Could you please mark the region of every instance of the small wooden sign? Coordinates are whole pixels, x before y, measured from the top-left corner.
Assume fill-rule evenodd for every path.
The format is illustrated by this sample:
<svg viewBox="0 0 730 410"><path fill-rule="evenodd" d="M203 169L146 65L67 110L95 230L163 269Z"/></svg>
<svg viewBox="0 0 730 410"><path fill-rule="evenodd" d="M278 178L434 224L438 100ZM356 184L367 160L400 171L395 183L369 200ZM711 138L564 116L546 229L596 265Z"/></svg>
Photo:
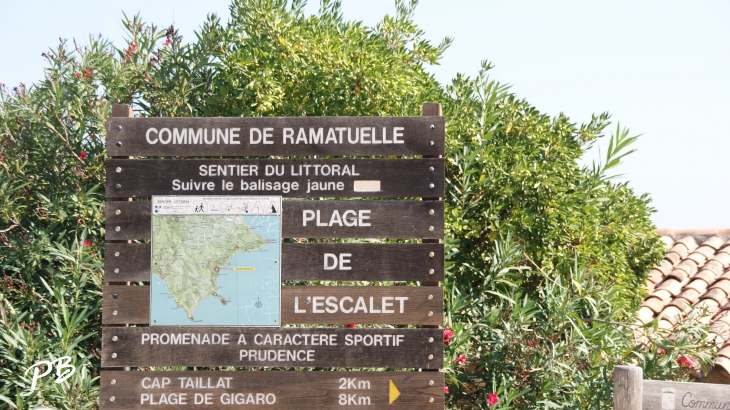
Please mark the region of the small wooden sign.
<svg viewBox="0 0 730 410"><path fill-rule="evenodd" d="M281 290L281 316L282 324L316 324L320 323L337 324L406 324L439 325L443 324L443 287L391 286L284 286ZM134 286L110 285L104 287L102 303L102 324L152 324L149 319L150 293L150 286ZM221 289L219 293L225 297L225 290Z"/></svg>
<svg viewBox="0 0 730 410"><path fill-rule="evenodd" d="M282 247L282 280L355 281L442 281L444 276L444 244L378 244L356 243L284 243ZM106 243L105 251L104 280L110 282L128 281L137 282L150 282L150 244Z"/></svg>
<svg viewBox="0 0 730 410"><path fill-rule="evenodd" d="M730 409L730 386L726 385L699 383L673 382L665 381L643 380L643 392L642 409L646 410L663 409L685 410L694 409Z"/></svg>
<svg viewBox="0 0 730 410"><path fill-rule="evenodd" d="M389 328L367 329L332 328L254 328L232 327L105 327L102 332L102 367L153 366L186 366L209 367L225 366L246 367L270 366L277 367L386 367L440 369L443 365L443 329L401 329Z"/></svg>
<svg viewBox="0 0 730 410"><path fill-rule="evenodd" d="M106 196L111 197L146 197L158 195L275 195L286 197L379 197L383 198L437 196L444 196L444 159L353 159L287 160L274 159L244 160L141 160L113 159L106 162Z"/></svg>
<svg viewBox="0 0 730 410"><path fill-rule="evenodd" d="M444 237L444 205L442 201L381 201L373 200L351 201L323 201L289 200L282 202L282 234L284 238L390 238L399 239L416 238L439 239ZM105 236L107 240L143 240L150 239L150 201L111 201L106 203L106 227Z"/></svg>
<svg viewBox="0 0 730 410"><path fill-rule="evenodd" d="M230 372L226 371L180 372L138 372L102 371L101 376L100 405L101 410L154 408L165 409L178 409L184 407L200 407L211 410L232 408L289 410L312 409L322 410L365 407L370 408L409 409L444 408L443 386L444 382L443 372L330 372L326 371L304 372L275 371L267 372Z"/></svg>
<svg viewBox="0 0 730 410"><path fill-rule="evenodd" d="M444 151L444 117L309 117L225 118L127 118L110 117L107 122L107 155L112 156L239 156L304 155L442 155Z"/></svg>

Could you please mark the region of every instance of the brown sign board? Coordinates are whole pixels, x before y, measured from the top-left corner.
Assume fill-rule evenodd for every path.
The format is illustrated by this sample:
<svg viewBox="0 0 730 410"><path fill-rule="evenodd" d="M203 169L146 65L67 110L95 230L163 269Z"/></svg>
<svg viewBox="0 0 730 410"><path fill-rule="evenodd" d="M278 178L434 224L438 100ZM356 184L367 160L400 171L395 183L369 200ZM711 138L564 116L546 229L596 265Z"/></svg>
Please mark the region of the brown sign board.
<svg viewBox="0 0 730 410"><path fill-rule="evenodd" d="M180 366L215 367L221 366L248 367L270 366L274 367L409 368L440 369L443 365L443 329L406 329L388 328L366 329L332 328L196 327L105 327L102 331L102 367Z"/></svg>
<svg viewBox="0 0 730 410"><path fill-rule="evenodd" d="M353 323L366 324L406 324L439 325L443 324L443 287L395 286L284 286L281 290L281 316L282 324L349 324ZM108 285L103 288L102 311L102 324L149 324L150 286L136 286ZM225 288L217 292L225 297Z"/></svg>
<svg viewBox="0 0 730 410"><path fill-rule="evenodd" d="M276 195L284 197L379 197L384 198L407 197L442 197L444 193L444 159L300 159L294 160L272 159L201 160L191 159L144 160L112 159L106 161L106 197L148 197L154 195Z"/></svg>
<svg viewBox="0 0 730 410"><path fill-rule="evenodd" d="M282 258L281 279L285 281L315 280L320 281L441 281L444 277L444 244L379 244L357 243L283 243L282 248ZM107 243L105 247L104 279L108 282L134 281L150 282L151 247L149 243L138 244L118 243Z"/></svg>
<svg viewBox="0 0 730 410"><path fill-rule="evenodd" d="M444 407L443 387L444 375L439 372L337 372L325 371L303 372L280 371L260 372L239 371L167 372L143 372L103 371L101 375L100 399L99 406L101 410L154 408L161 409L178 409L187 406L212 410L233 408L288 410L312 409L321 410L366 407L410 410Z"/></svg>
<svg viewBox="0 0 730 410"><path fill-rule="evenodd" d="M665 409L674 409L678 410L691 409L730 409L730 386L726 385L703 383L671 382L665 381L643 380L642 408L646 410Z"/></svg>
<svg viewBox="0 0 730 410"><path fill-rule="evenodd" d="M311 117L223 118L120 118L110 117L107 122L107 156L230 156L345 155L442 155L444 151L444 117Z"/></svg>
<svg viewBox="0 0 730 410"><path fill-rule="evenodd" d="M383 238L406 239L412 238L431 239L442 239L444 235L444 205L442 201L410 201L368 200L346 201L337 200L327 201L290 200L282 202L282 233L284 238ZM145 240L151 237L151 213L149 201L110 201L105 204L106 226L105 239L110 240Z"/></svg>

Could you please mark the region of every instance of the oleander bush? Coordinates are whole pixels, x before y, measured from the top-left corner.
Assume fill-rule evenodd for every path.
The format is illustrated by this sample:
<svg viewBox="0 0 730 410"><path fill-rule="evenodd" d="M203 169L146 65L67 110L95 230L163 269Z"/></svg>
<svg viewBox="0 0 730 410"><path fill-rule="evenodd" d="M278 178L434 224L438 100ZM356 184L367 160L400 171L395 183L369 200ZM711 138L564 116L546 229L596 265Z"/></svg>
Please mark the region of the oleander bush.
<svg viewBox="0 0 730 410"><path fill-rule="evenodd" d="M161 29L124 15L127 42L119 46L94 36L84 44L64 41L44 54L47 60L44 79L30 86L4 87L0 94L0 350L0 406L25 409L45 404L60 409L95 408L98 394L100 303L103 264L105 123L112 103L130 103L140 116L420 115L422 102L442 102L447 124L447 185L446 204L447 250L446 307L447 401L452 408L609 408L611 390L610 371L619 362L639 364L654 378L686 379L693 370L676 362L680 355L692 356L707 365L706 329L692 321L671 340L651 326L644 329L645 339L637 339L631 325L647 272L663 251L650 220L649 200L609 177L635 138L618 126L612 135L607 160L588 169L577 161L609 128L609 117L604 113L579 126L562 115L551 119L489 78L487 63L474 78L459 74L450 85L440 85L427 70L427 64L437 64L451 39L432 45L412 20L417 1L396 0L396 13L372 27L342 19L339 1L324 1L317 16L304 15L300 0L232 0L229 24L211 14L189 43L172 27ZM31 390L34 363L68 356L76 372L61 384L46 376Z"/></svg>

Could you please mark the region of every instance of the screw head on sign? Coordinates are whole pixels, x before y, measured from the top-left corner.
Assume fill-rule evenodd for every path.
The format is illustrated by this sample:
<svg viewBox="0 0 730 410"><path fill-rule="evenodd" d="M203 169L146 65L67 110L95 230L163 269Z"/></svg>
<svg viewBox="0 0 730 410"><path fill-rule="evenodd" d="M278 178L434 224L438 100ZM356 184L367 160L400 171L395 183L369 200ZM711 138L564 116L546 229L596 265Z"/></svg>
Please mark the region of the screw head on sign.
<svg viewBox="0 0 730 410"><path fill-rule="evenodd" d="M117 141L116 144L119 148L120 147L122 146L122 142L121 141Z"/></svg>
<svg viewBox="0 0 730 410"><path fill-rule="evenodd" d="M123 129L122 125L117 125L116 129L119 131L121 131Z"/></svg>
<svg viewBox="0 0 730 410"><path fill-rule="evenodd" d="M434 141L430 141L430 146L434 146L435 145Z"/></svg>
<svg viewBox="0 0 730 410"><path fill-rule="evenodd" d="M432 226L430 226L428 230L430 231L428 232L433 232L434 231L434 227Z"/></svg>
<svg viewBox="0 0 730 410"><path fill-rule="evenodd" d="M431 183L430 182L429 187L430 189L434 189L435 188L435 184Z"/></svg>
<svg viewBox="0 0 730 410"><path fill-rule="evenodd" d="M435 253L433 252L429 252L429 257L433 258L435 255Z"/></svg>
<svg viewBox="0 0 730 410"><path fill-rule="evenodd" d="M117 183L115 186L116 189L121 189L121 184Z"/></svg>
<svg viewBox="0 0 730 410"><path fill-rule="evenodd" d="M429 337L428 341L429 343L433 343L434 342L434 338L433 337Z"/></svg>
<svg viewBox="0 0 730 410"><path fill-rule="evenodd" d="M112 359L113 358L117 358L117 352L116 354L115 352L111 354Z"/></svg>
<svg viewBox="0 0 730 410"><path fill-rule="evenodd" d="M119 173L123 170L122 169L121 167L116 167L116 172Z"/></svg>
<svg viewBox="0 0 730 410"><path fill-rule="evenodd" d="M435 213L436 212L432 209L429 210L429 215L434 215Z"/></svg>
<svg viewBox="0 0 730 410"><path fill-rule="evenodd" d="M119 215L121 214L121 210L118 209L115 211L115 215Z"/></svg>
<svg viewBox="0 0 730 410"><path fill-rule="evenodd" d="M433 295L428 295L428 300L433 300Z"/></svg>
<svg viewBox="0 0 730 410"><path fill-rule="evenodd" d="M434 269L429 269L429 272L428 273L432 275L436 272L435 271Z"/></svg>
<svg viewBox="0 0 730 410"><path fill-rule="evenodd" d="M115 385L116 384L116 380L115 379L111 379L110 382L111 385Z"/></svg>
<svg viewBox="0 0 730 410"><path fill-rule="evenodd" d="M429 385L432 386L436 383L432 380L429 380Z"/></svg>
<svg viewBox="0 0 730 410"><path fill-rule="evenodd" d="M429 311L428 314L429 317L432 317L433 315L433 311Z"/></svg>
<svg viewBox="0 0 730 410"><path fill-rule="evenodd" d="M428 355L428 360L433 360L434 356L431 354Z"/></svg>
<svg viewBox="0 0 730 410"><path fill-rule="evenodd" d="M109 400L110 402L114 402L115 401L115 397L114 396L110 396Z"/></svg>
<svg viewBox="0 0 730 410"><path fill-rule="evenodd" d="M117 316L118 314L118 310L113 310L112 312L113 316Z"/></svg>
<svg viewBox="0 0 730 410"><path fill-rule="evenodd" d="M114 335L113 337L112 335L112 341L116 342L118 340L118 336Z"/></svg>
<svg viewBox="0 0 730 410"><path fill-rule="evenodd" d="M430 398L429 399L429 403L434 403L434 401L435 401L433 397L432 397Z"/></svg>
<svg viewBox="0 0 730 410"><path fill-rule="evenodd" d="M433 124L431 124L430 127L431 130L435 129L435 125Z"/></svg>
<svg viewBox="0 0 730 410"><path fill-rule="evenodd" d="M115 232L120 232L121 230L120 226L116 226L115 228Z"/></svg>
<svg viewBox="0 0 730 410"><path fill-rule="evenodd" d="M114 299L118 299L119 295L116 293L114 293L113 296Z"/></svg>
<svg viewBox="0 0 730 410"><path fill-rule="evenodd" d="M429 167L429 171L432 172L436 171L435 170L434 167Z"/></svg>
<svg viewBox="0 0 730 410"><path fill-rule="evenodd" d="M120 256L120 252L118 251L117 250L114 254L115 257L119 257Z"/></svg>
<svg viewBox="0 0 730 410"><path fill-rule="evenodd" d="M114 273L117 274L118 274L120 270L118 269L120 268L114 268Z"/></svg>

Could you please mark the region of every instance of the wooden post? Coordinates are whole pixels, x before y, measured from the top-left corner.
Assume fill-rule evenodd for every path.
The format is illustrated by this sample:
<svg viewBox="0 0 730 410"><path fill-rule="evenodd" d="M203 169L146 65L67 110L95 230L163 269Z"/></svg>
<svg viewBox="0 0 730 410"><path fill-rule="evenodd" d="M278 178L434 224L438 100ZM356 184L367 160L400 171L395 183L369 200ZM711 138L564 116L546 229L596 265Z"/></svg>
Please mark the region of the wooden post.
<svg viewBox="0 0 730 410"><path fill-rule="evenodd" d="M134 117L134 113L130 105L124 104L113 104L111 117ZM118 285L122 285L131 286L131 282L124 282L110 281L103 286ZM134 198L108 198L109 200L116 201L132 201ZM132 240L115 240L107 242L114 243L132 243ZM114 256L105 254L105 259L108 258L113 257L117 259L125 257L127 256L125 255ZM108 367L106 370L129 370L129 368ZM133 157L109 157L112 158L116 158L129 159ZM116 325L118 326L128 327L130 325ZM107 133L112 130L107 129ZM116 326L114 325L108 325L111 326Z"/></svg>
<svg viewBox="0 0 730 410"><path fill-rule="evenodd" d="M613 396L614 410L642 410L643 378L643 369L635 366L615 366L613 373Z"/></svg>
<svg viewBox="0 0 730 410"><path fill-rule="evenodd" d="M442 116L442 109L441 104L435 103L423 103L422 108L422 116ZM422 281L421 286L440 286L440 281ZM441 243L441 239L423 239L421 243ZM439 197L423 197L422 201L437 201L443 199ZM438 325L425 325L421 328L442 328ZM442 158L442 156L438 155L433 156L429 155L422 158ZM421 369L425 372L430 371L439 371L436 369ZM437 312L440 314L443 322L443 312ZM437 340L436 343L443 344L442 340Z"/></svg>

